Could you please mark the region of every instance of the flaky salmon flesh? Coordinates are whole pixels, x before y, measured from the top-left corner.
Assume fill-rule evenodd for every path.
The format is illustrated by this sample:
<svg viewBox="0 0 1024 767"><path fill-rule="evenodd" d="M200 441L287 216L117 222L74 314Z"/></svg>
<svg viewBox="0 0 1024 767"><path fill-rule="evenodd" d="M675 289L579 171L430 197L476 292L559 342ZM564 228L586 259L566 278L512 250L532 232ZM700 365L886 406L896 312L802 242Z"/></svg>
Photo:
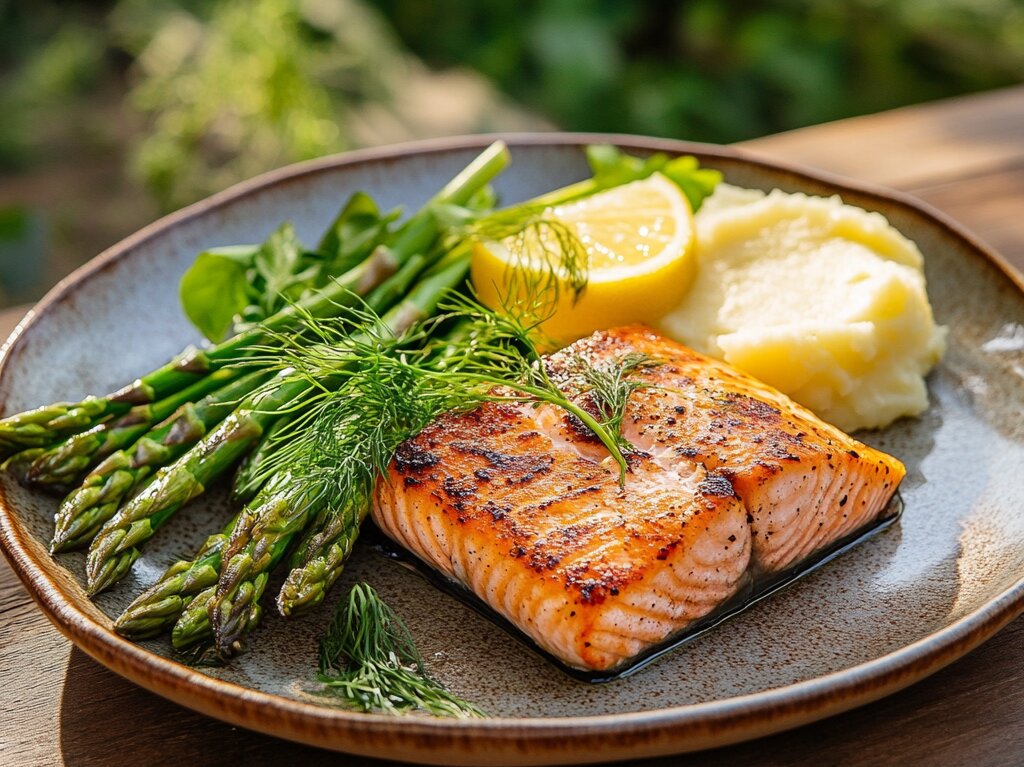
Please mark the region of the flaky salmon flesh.
<svg viewBox="0 0 1024 767"><path fill-rule="evenodd" d="M558 659L583 670L612 670L717 609L753 578L783 571L875 520L886 507L906 471L898 460L860 443L754 378L669 340L642 326L597 332L546 359L554 383L588 410L596 407L580 377L580 359L599 369L637 352L657 362L632 374L645 385L630 395L621 432L634 447L624 485L607 450L580 421L557 406L493 402L467 413L444 415L397 451L386 476L377 483L372 513L376 524L392 539L475 594Z"/></svg>

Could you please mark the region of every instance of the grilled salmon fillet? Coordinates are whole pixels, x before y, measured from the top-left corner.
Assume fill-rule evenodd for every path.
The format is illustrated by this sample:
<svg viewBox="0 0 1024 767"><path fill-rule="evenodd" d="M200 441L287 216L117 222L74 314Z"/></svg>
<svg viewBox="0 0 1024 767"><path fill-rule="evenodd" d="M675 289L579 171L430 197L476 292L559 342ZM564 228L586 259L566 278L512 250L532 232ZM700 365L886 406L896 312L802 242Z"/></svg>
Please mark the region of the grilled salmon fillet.
<svg viewBox="0 0 1024 767"><path fill-rule="evenodd" d="M646 386L631 394L621 432L635 448L625 483L619 484L618 468L600 442L577 418L552 405L489 403L469 413L445 415L400 447L375 492L372 514L381 530L421 559L469 589L553 655L571 666L591 670L611 670L719 607L760 574L782 571L870 522L884 510L906 470L898 460L854 440L763 383L637 325L599 332L547 358L549 376L580 405L591 410L595 406L580 375L580 358L597 368L638 352L658 362L634 373Z"/></svg>

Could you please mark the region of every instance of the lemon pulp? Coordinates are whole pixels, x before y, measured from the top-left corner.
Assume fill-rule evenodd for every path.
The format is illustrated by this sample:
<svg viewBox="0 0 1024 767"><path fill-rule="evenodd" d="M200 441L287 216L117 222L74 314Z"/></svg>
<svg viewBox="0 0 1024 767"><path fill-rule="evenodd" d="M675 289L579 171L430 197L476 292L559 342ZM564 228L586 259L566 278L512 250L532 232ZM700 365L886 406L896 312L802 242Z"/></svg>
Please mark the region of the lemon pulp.
<svg viewBox="0 0 1024 767"><path fill-rule="evenodd" d="M587 256L586 285L578 297L572 287L572 275L557 264L559 243L551 229L538 228L532 236L508 237L500 241L475 243L471 268L472 281L482 303L496 310L518 302L546 300L535 293L553 278L560 285L549 316L540 330L557 345L565 345L594 331L637 322L654 322L680 303L694 279L693 245L695 238L692 212L684 193L664 175L655 175L601 192L584 199L546 209L539 218L554 222L577 239Z"/></svg>

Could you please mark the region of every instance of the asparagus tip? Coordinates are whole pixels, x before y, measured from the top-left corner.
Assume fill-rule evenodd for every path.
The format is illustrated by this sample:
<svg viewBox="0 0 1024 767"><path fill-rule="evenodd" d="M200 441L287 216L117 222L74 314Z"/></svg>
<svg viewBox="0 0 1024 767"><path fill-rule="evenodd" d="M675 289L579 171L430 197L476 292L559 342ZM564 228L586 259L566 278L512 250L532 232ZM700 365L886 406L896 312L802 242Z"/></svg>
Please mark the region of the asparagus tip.
<svg viewBox="0 0 1024 767"><path fill-rule="evenodd" d="M89 597L94 597L111 586L122 578L129 570L139 555L139 551L133 547L108 558L95 558L91 556L87 562L87 581L86 590Z"/></svg>

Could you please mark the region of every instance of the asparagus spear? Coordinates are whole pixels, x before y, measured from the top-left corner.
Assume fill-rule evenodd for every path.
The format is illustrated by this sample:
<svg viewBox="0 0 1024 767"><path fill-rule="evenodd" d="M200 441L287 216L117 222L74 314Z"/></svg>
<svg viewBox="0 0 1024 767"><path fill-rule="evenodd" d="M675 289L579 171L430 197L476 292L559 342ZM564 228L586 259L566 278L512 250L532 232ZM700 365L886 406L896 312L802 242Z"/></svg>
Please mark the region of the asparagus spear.
<svg viewBox="0 0 1024 767"><path fill-rule="evenodd" d="M125 412L131 405L114 406L105 398L90 397L76 403L56 403L14 415L0 420L0 456L8 456L25 448L36 448L49 446L61 438L91 427L100 421L115 408L119 412Z"/></svg>
<svg viewBox="0 0 1024 767"><path fill-rule="evenodd" d="M16 477L19 481L23 481L35 460L46 453L48 448L44 447L34 447L22 449L5 459L0 467L0 469L11 474Z"/></svg>
<svg viewBox="0 0 1024 767"><path fill-rule="evenodd" d="M202 493L207 485L232 466L254 445L279 414L298 405L315 385L304 377L293 378L287 368L272 382L248 399L217 428L169 467L162 469L144 489L106 523L93 540L87 559L87 586L90 594L96 594L123 577L140 554L140 548L166 520L191 499ZM397 335L417 321L432 314L443 295L464 281L468 267L468 257L460 251L441 261L427 273L405 299L381 318L384 330ZM322 381L318 386L329 386L330 382Z"/></svg>
<svg viewBox="0 0 1024 767"><path fill-rule="evenodd" d="M55 530L50 550L55 553L75 549L90 542L102 525L114 515L124 499L150 479L157 468L179 457L233 410L254 388L270 377L270 372L254 371L230 383L195 403L189 402L181 406L175 414L142 437L131 447L112 453L86 477L81 486L69 494L62 503L55 517Z"/></svg>
<svg viewBox="0 0 1024 767"><path fill-rule="evenodd" d="M316 486L286 472L274 476L254 503L246 508L234 530L223 559L215 594L207 608L215 637L217 651L223 656L230 656L241 650L244 637L260 618L259 603L265 589L270 572L283 557L292 540L319 511L324 502L324 495Z"/></svg>
<svg viewBox="0 0 1024 767"><path fill-rule="evenodd" d="M77 403L56 403L0 420L0 457L11 455L25 448L44 447L126 412L135 405L153 402L171 394L230 363L266 338L266 332L280 330L292 324L297 315L333 316L391 275L409 258L428 249L440 233L436 210L445 205L463 205L508 164L508 152L503 142L495 142L444 187L424 208L401 227L391 242L374 250L369 258L303 301L286 307L256 327L205 350L188 349L166 365L138 379L130 385L103 397L89 397Z"/></svg>
<svg viewBox="0 0 1024 767"><path fill-rule="evenodd" d="M301 548L305 550L305 557L292 559L293 568L289 573L277 597L277 605L281 615L288 616L300 614L318 606L323 600L326 593L342 573L368 511L368 506L364 504L350 506L339 513L332 515L321 530L316 531Z"/></svg>
<svg viewBox="0 0 1024 767"><path fill-rule="evenodd" d="M82 473L116 450L131 445L148 432L153 425L171 416L183 405L200 399L240 377L243 371L236 369L223 369L209 375L177 393L151 404L135 406L123 416L73 436L42 453L31 462L22 479L26 484L43 487L67 488L76 484Z"/></svg>
<svg viewBox="0 0 1024 767"><path fill-rule="evenodd" d="M209 615L209 606L216 593L216 583L204 589L194 596L182 612L173 626L171 634L172 647L180 651L192 649L210 639L212 632ZM253 610L259 611L258 604Z"/></svg>
<svg viewBox="0 0 1024 767"><path fill-rule="evenodd" d="M222 556L239 516L236 516L223 532L210 536L191 560L180 560L171 565L159 580L132 602L113 624L116 632L133 639L142 639L155 636L172 627L185 609L199 592L217 584Z"/></svg>
<svg viewBox="0 0 1024 767"><path fill-rule="evenodd" d="M265 480L262 469L277 445L276 441L292 422L292 417L284 416L274 423L261 438L252 452L245 457L236 472L232 487L232 500L243 505L251 501L261 489Z"/></svg>
<svg viewBox="0 0 1024 767"><path fill-rule="evenodd" d="M224 559L216 594L208 608L216 639L217 651L225 657L240 651L245 636L259 619L258 601L262 595L270 571L284 554L286 547L319 510L318 504L324 494L316 481L298 482L299 491L284 491L285 498L263 505L251 525L236 526L231 555ZM455 252L422 280L402 303L381 318L384 333L397 336L413 324L432 315L445 294L462 283L468 268L468 260L462 252ZM290 474L283 474L283 482L290 483Z"/></svg>

